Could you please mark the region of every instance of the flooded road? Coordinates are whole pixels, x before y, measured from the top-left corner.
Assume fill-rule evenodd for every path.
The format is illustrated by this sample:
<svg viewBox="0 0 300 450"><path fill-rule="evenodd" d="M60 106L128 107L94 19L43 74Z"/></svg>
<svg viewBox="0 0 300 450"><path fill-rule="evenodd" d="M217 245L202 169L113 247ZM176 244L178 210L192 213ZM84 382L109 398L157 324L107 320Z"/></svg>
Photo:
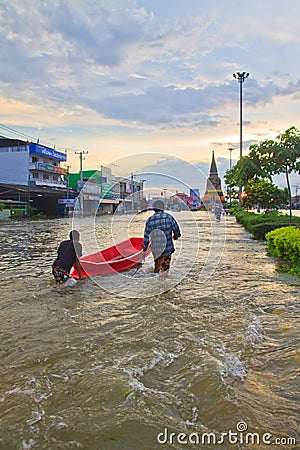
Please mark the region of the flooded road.
<svg viewBox="0 0 300 450"><path fill-rule="evenodd" d="M182 243L178 243L176 255L180 255L180 247L193 256L186 273L183 269L185 254L174 259L170 275L171 284L167 289L159 288L157 292L147 289L147 295L138 295L151 277L151 256L142 271L124 276L125 295L119 296L116 292L119 281L114 282L114 275L99 282L87 279L70 288L57 287L52 282L51 267L59 242L68 236L71 225L68 219L32 222L0 223L1 255L0 261L1 323L0 450L35 449L137 450L197 448L238 449L298 448L293 439L299 440L299 279L275 272L275 261L266 255L264 243L253 241L248 233L229 216L219 235L215 227L212 241L212 220L205 212L190 213L182 212L173 214L184 228ZM111 245L111 217L96 218L96 240L101 248ZM213 245L219 245L220 256L205 282L201 275L206 264L213 264L217 254L208 260L208 249ZM146 216L142 214L131 219L129 232L141 237ZM87 232L81 234L84 254L89 253L94 245ZM123 239L125 218L119 217L113 231ZM253 442L246 442L246 432L252 433ZM218 242L218 237L226 233L226 241ZM135 282L132 296L127 294Z"/></svg>

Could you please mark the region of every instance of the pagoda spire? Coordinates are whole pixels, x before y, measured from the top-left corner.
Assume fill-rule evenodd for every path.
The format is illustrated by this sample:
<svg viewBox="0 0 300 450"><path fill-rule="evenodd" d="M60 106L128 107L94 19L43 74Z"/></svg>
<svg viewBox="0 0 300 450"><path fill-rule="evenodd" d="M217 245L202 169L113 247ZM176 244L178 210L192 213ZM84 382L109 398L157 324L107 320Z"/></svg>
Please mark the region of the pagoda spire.
<svg viewBox="0 0 300 450"><path fill-rule="evenodd" d="M213 149L212 154L212 159L210 169L210 176L218 176L218 172L215 160L214 151Z"/></svg>

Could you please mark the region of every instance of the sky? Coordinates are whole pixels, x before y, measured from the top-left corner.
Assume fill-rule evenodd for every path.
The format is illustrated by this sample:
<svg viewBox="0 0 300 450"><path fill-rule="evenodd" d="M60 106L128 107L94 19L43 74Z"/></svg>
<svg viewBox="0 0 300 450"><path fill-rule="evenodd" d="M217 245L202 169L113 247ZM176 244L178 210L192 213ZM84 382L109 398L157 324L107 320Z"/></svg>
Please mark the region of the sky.
<svg viewBox="0 0 300 450"><path fill-rule="evenodd" d="M168 172L174 159L187 161L208 172L213 149L215 154L221 177L229 165L229 148L233 148L232 159L236 161L239 154L239 85L232 74L242 70L251 74L243 83L243 151L246 155L250 145L267 138L273 138L293 125L299 128L300 104L300 0L252 0L248 2L233 0L53 0L0 0L0 134L11 137L39 139L40 143L61 150L67 149L71 172L79 171L79 160L74 151L86 150L84 168L91 169L114 162L114 172L140 171L166 167ZM158 155L150 168L145 155L150 153ZM136 154L134 167L125 165ZM292 183L300 183L294 174Z"/></svg>

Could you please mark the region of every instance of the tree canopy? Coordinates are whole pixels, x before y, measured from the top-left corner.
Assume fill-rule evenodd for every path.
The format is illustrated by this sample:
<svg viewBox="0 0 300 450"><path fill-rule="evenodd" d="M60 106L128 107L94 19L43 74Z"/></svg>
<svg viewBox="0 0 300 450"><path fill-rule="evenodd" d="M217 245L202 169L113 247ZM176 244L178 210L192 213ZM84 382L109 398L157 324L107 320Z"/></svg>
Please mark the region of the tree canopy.
<svg viewBox="0 0 300 450"><path fill-rule="evenodd" d="M255 180L246 185L245 190L245 195L243 198L243 206L246 206L248 208L256 207L263 208L272 208L270 209L281 207L287 204L288 200L288 193L287 189L282 190L271 182L267 180Z"/></svg>
<svg viewBox="0 0 300 450"><path fill-rule="evenodd" d="M226 172L225 179L226 183L232 191L236 187L245 187L255 180L268 181L270 184L257 184L256 189L264 189L269 188L271 193L274 186L272 183L272 177L277 174L285 174L289 201L290 214L290 218L292 218L291 208L292 202L291 198L290 173L300 171L300 130L293 126L283 133L277 136L274 140L270 139L263 140L261 143L250 146L248 155L240 159L236 165L230 170Z"/></svg>

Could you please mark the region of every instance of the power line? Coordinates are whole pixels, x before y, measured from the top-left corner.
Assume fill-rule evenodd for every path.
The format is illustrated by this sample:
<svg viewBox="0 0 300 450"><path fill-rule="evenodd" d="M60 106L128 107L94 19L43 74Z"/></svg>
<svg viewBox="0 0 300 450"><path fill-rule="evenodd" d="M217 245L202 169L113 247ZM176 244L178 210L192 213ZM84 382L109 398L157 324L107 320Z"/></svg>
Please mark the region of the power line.
<svg viewBox="0 0 300 450"><path fill-rule="evenodd" d="M17 135L25 137L28 139L32 140L36 140L33 137L19 131L13 129L3 124L0 124L0 128L4 129L4 130Z"/></svg>
<svg viewBox="0 0 300 450"><path fill-rule="evenodd" d="M24 139L25 138L33 142L39 142L40 138L38 137L33 137L22 132L14 129L4 124L0 124L0 129L2 129L5 131L15 135L19 137ZM69 151L76 152L77 150L60 146L56 148L63 151ZM51 148L53 147L55 148L52 143L46 142L46 140L42 139L43 143L47 146ZM3 136L1 135L2 138L8 138L7 136Z"/></svg>
<svg viewBox="0 0 300 450"><path fill-rule="evenodd" d="M24 133L20 131L14 130L14 129L3 124L0 124L0 128L7 132L15 135L21 139L27 138L25 139L28 141L35 142L39 143L40 139L40 138L33 137ZM49 143L44 140L43 141L44 145L45 145L51 148L53 147L53 143ZM7 136L6 136L2 136L0 137L7 138ZM63 149L61 148L59 147L59 149ZM55 144L54 147L55 149Z"/></svg>
<svg viewBox="0 0 300 450"><path fill-rule="evenodd" d="M0 124L0 129L2 129L8 133L10 133L19 137L24 139L25 138L33 142L39 142L39 138L33 137L27 134L17 130L4 124ZM55 149L59 150L66 152L72 152L76 154L80 154L81 150L77 149L69 148L61 146L59 146ZM102 163L97 159L93 156L94 155L89 154L89 157L96 161L99 166ZM44 144L45 145L51 148L53 147L53 144L47 142L43 140L42 140ZM9 137L0 135L0 137L4 138L8 138ZM87 154L88 152L83 151L82 154ZM55 144L54 147L55 148Z"/></svg>

